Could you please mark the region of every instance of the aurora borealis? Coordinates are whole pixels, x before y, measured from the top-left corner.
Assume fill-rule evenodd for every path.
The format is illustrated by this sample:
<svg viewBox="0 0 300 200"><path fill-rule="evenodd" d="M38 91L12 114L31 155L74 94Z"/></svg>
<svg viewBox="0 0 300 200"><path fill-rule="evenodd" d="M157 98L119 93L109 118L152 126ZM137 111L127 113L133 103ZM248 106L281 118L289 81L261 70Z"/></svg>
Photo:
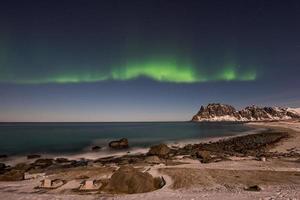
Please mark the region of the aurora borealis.
<svg viewBox="0 0 300 200"><path fill-rule="evenodd" d="M268 104L300 106L299 97L299 90L295 85L300 85L299 74L300 57L299 24L299 2L290 0L286 3L275 1L207 1L188 0L184 1L135 0L123 1L119 0L105 1L79 1L63 0L22 2L14 0L0 4L0 95L0 121L73 121L184 120L197 110L199 105L214 101L234 104L241 106L248 104Z"/></svg>
<svg viewBox="0 0 300 200"><path fill-rule="evenodd" d="M220 71L214 72L210 74L204 73L194 67L187 65L179 65L173 60L162 61L154 60L149 62L139 63L134 63L126 64L125 66L111 69L107 72L89 70L75 73L69 72L61 72L55 75L44 76L44 75L37 77L34 76L29 78L21 77L16 80L4 79L1 81L5 82L21 84L33 84L54 83L58 84L71 83L85 83L111 80L120 81L132 80L144 77L160 82L183 83L191 83L215 81L252 81L256 79L256 71L238 72L235 67L236 66L222 67Z"/></svg>

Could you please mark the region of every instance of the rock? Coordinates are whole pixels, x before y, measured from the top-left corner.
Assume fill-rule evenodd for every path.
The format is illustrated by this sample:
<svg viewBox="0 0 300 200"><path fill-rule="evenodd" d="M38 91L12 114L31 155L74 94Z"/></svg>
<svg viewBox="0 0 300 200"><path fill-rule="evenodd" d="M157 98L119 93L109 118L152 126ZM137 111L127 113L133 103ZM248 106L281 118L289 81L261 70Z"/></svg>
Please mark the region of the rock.
<svg viewBox="0 0 300 200"><path fill-rule="evenodd" d="M71 167L78 167L87 166L88 164L88 160L85 160L84 159L80 160L76 161L78 160L72 160L70 166Z"/></svg>
<svg viewBox="0 0 300 200"><path fill-rule="evenodd" d="M36 167L42 168L46 168L52 165L53 163L53 159L38 159L32 164Z"/></svg>
<svg viewBox="0 0 300 200"><path fill-rule="evenodd" d="M27 155L27 159L34 159L42 157L40 156L42 155L37 155L33 154L31 155Z"/></svg>
<svg viewBox="0 0 300 200"><path fill-rule="evenodd" d="M23 180L24 175L24 171L23 170L19 170L13 169L1 175L0 176L0 181L18 181Z"/></svg>
<svg viewBox="0 0 300 200"><path fill-rule="evenodd" d="M122 139L115 141L113 141L109 142L109 147L115 149L120 149L127 148L129 147L128 142L128 140L126 138L122 138Z"/></svg>
<svg viewBox="0 0 300 200"><path fill-rule="evenodd" d="M101 147L99 146L93 146L92 149L92 151L97 151L101 149Z"/></svg>
<svg viewBox="0 0 300 200"><path fill-rule="evenodd" d="M155 155L159 157L164 158L168 157L168 153L170 152L170 148L165 144L161 144L157 145L150 147L150 149L148 153L148 155Z"/></svg>
<svg viewBox="0 0 300 200"><path fill-rule="evenodd" d="M58 163L65 163L72 162L66 158L57 158L54 160Z"/></svg>
<svg viewBox="0 0 300 200"><path fill-rule="evenodd" d="M261 191L262 189L257 185L254 185L244 188L244 190L249 191Z"/></svg>
<svg viewBox="0 0 300 200"><path fill-rule="evenodd" d="M28 164L24 163L20 163L16 164L13 168L13 169L18 170L24 171L25 172L30 170L31 168L32 170L32 166Z"/></svg>
<svg viewBox="0 0 300 200"><path fill-rule="evenodd" d="M141 193L153 191L162 187L165 183L162 183L163 179L156 179L151 176L148 172L141 172L131 166L122 166L114 173L109 181L108 185L106 186L106 190L107 190L114 193L125 193L130 194L137 193Z"/></svg>
<svg viewBox="0 0 300 200"><path fill-rule="evenodd" d="M157 156L149 156L145 158L145 162L151 164L160 164L162 162L160 158Z"/></svg>
<svg viewBox="0 0 300 200"><path fill-rule="evenodd" d="M6 169L6 165L4 163L0 163L0 171L2 171Z"/></svg>
<svg viewBox="0 0 300 200"><path fill-rule="evenodd" d="M212 157L210 152L208 151L202 150L204 151L197 151L196 153L196 157L201 159L201 162L204 163L209 163L211 161Z"/></svg>
<svg viewBox="0 0 300 200"><path fill-rule="evenodd" d="M9 157L5 154L1 154L0 157L0 159L5 159Z"/></svg>

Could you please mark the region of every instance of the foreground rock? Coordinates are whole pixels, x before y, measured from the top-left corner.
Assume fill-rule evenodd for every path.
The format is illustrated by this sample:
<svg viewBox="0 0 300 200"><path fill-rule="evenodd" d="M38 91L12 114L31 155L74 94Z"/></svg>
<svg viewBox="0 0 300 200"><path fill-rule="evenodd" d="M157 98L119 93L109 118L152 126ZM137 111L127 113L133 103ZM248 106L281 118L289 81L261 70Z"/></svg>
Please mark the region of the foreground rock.
<svg viewBox="0 0 300 200"><path fill-rule="evenodd" d="M106 186L106 190L107 190L112 193L125 193L129 194L138 193L143 193L153 191L158 189L164 186L166 184L165 183L164 179L159 177L153 178L153 176L147 172L141 172L131 166L122 166L114 173L109 181L108 185Z"/></svg>
<svg viewBox="0 0 300 200"><path fill-rule="evenodd" d="M281 120L296 119L300 119L300 114L291 110L291 109L287 108L269 107L265 107L249 106L241 110L236 110L233 106L229 105L216 103L212 103L207 105L206 107L202 106L197 114L193 116L192 121L262 121Z"/></svg>
<svg viewBox="0 0 300 200"><path fill-rule="evenodd" d="M161 144L157 145L150 147L150 149L148 153L148 155L154 155L159 157L164 158L168 157L169 152L170 154L171 149L165 144Z"/></svg>
<svg viewBox="0 0 300 200"><path fill-rule="evenodd" d="M122 139L115 141L113 141L109 142L109 147L115 149L122 149L127 148L129 147L128 140L129 139L123 138Z"/></svg>

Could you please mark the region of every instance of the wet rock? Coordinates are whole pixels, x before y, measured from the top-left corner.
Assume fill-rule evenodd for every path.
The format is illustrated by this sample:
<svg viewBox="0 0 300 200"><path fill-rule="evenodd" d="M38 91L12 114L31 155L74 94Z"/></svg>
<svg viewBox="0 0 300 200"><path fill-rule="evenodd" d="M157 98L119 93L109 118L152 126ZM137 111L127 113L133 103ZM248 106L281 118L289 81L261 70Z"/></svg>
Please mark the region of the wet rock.
<svg viewBox="0 0 300 200"><path fill-rule="evenodd" d="M42 156L40 155L33 154L31 155L27 155L27 159L33 159L40 158Z"/></svg>
<svg viewBox="0 0 300 200"><path fill-rule="evenodd" d="M101 150L101 147L99 146L93 146L92 149L92 151L96 151Z"/></svg>
<svg viewBox="0 0 300 200"><path fill-rule="evenodd" d="M54 160L52 159L37 159L33 164L33 166L41 168L46 168L52 165Z"/></svg>
<svg viewBox="0 0 300 200"><path fill-rule="evenodd" d="M168 155L171 150L166 144L160 144L158 145L157 145L150 147L150 149L148 153L148 155L155 155L159 157L164 158L168 157Z"/></svg>
<svg viewBox="0 0 300 200"><path fill-rule="evenodd" d="M60 163L65 163L72 162L66 158L57 158L56 157L55 162Z"/></svg>
<svg viewBox="0 0 300 200"><path fill-rule="evenodd" d="M153 191L162 187L165 183L162 179L156 179L151 176L148 172L143 173L134 168L130 166L122 166L114 173L109 181L108 185L106 186L106 190L107 190L113 193L125 193L130 194L137 193L141 193Z"/></svg>
<svg viewBox="0 0 300 200"><path fill-rule="evenodd" d="M122 139L115 141L113 141L109 142L109 147L115 149L120 149L127 148L129 147L128 140L129 139L123 138Z"/></svg>
<svg viewBox="0 0 300 200"><path fill-rule="evenodd" d="M72 160L70 166L73 167L78 167L87 166L89 161L87 160L81 159L83 160L77 160L79 161L75 160Z"/></svg>
<svg viewBox="0 0 300 200"><path fill-rule="evenodd" d="M32 170L32 166L28 164L24 163L19 163L17 164L12 168L16 170L21 170L25 172L30 170L31 168Z"/></svg>

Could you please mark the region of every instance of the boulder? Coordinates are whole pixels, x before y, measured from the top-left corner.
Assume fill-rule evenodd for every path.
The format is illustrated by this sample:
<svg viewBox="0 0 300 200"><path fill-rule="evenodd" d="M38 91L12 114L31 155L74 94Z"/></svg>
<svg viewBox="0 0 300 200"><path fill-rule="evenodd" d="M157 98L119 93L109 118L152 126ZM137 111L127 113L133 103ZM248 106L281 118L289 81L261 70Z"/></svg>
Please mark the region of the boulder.
<svg viewBox="0 0 300 200"><path fill-rule="evenodd" d="M196 157L202 160L200 161L203 163L209 163L211 161L212 157L210 152L208 151L202 150L204 151L197 151L196 153Z"/></svg>
<svg viewBox="0 0 300 200"><path fill-rule="evenodd" d="M125 193L130 194L137 193L141 193L153 191L162 187L165 183L163 179L153 178L153 176L147 172L141 172L131 166L122 166L114 173L109 181L108 185L104 188L107 190L114 193Z"/></svg>
<svg viewBox="0 0 300 200"><path fill-rule="evenodd" d="M27 159L33 159L40 158L42 156L40 155L33 154L31 155L27 155Z"/></svg>
<svg viewBox="0 0 300 200"><path fill-rule="evenodd" d="M157 145L150 147L150 149L148 153L148 155L155 155L159 157L164 158L168 157L168 155L171 149L165 144L160 144L158 145Z"/></svg>
<svg viewBox="0 0 300 200"><path fill-rule="evenodd" d="M93 146L92 149L92 151L97 151L101 149L101 147L99 146Z"/></svg>
<svg viewBox="0 0 300 200"><path fill-rule="evenodd" d="M122 139L114 141L109 142L109 147L115 149L120 149L127 148L129 147L128 140L129 139L123 138Z"/></svg>

